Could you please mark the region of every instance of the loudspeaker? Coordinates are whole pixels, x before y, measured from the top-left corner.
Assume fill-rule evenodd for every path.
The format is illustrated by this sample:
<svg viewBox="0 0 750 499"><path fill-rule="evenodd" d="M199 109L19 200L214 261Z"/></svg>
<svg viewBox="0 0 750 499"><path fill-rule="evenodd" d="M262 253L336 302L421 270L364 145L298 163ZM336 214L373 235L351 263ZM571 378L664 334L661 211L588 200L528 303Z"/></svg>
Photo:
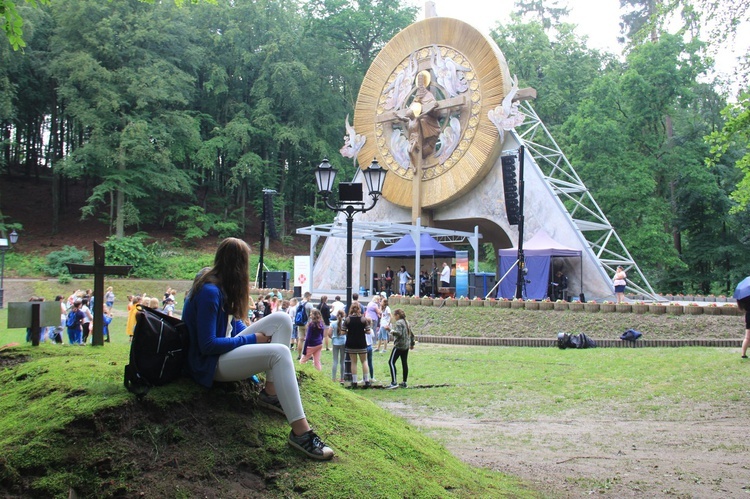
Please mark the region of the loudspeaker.
<svg viewBox="0 0 750 499"><path fill-rule="evenodd" d="M289 285L289 272L283 271L265 271L263 272L265 287L268 288L273 288L287 290Z"/></svg>
<svg viewBox="0 0 750 499"><path fill-rule="evenodd" d="M339 202L345 202L349 201L354 202L363 202L363 191L361 183L351 183L339 182Z"/></svg>
<svg viewBox="0 0 750 499"><path fill-rule="evenodd" d="M501 156L505 203L506 209L506 214L510 225L518 225L520 221L520 212L518 188L516 170L516 163L517 157L514 155Z"/></svg>

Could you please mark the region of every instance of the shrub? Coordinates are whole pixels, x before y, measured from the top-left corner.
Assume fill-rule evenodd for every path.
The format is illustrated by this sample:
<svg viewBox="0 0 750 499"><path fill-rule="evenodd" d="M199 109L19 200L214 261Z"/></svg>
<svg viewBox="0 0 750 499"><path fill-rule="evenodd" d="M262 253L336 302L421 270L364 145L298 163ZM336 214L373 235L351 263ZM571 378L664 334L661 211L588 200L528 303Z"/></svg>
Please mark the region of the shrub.
<svg viewBox="0 0 750 499"><path fill-rule="evenodd" d="M238 223L232 220L224 220L222 216L211 213L207 213L201 206L192 206L179 211L177 215L177 228L184 241L189 244L194 244L196 241L205 237L212 233L221 238L241 236L241 229Z"/></svg>
<svg viewBox="0 0 750 499"><path fill-rule="evenodd" d="M41 269L46 274L53 277L59 277L63 275L70 275L65 263L90 263L90 256L88 252L77 248L73 246L63 246L62 250L55 251L48 254L46 258L46 262Z"/></svg>
<svg viewBox="0 0 750 499"><path fill-rule="evenodd" d="M14 251L9 251L5 257L5 276L41 277L45 274L42 269L45 267L46 259L42 256L30 254L25 254Z"/></svg>
<svg viewBox="0 0 750 499"><path fill-rule="evenodd" d="M134 277L147 278L165 277L167 265L164 257L168 252L161 243L144 244L144 240L148 235L144 233L137 233L132 236L119 238L114 236L109 238L105 244L106 249L107 263L114 265L133 265L130 275Z"/></svg>

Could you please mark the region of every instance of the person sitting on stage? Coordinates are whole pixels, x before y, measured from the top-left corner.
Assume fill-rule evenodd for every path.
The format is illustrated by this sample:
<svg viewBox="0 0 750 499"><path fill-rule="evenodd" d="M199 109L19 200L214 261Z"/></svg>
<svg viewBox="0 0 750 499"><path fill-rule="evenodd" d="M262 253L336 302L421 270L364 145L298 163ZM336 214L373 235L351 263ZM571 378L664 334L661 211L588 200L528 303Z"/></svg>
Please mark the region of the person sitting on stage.
<svg viewBox="0 0 750 499"><path fill-rule="evenodd" d="M562 271L561 269L556 272L555 281L551 284L553 285L554 297L555 300L563 300L568 286L568 279Z"/></svg>

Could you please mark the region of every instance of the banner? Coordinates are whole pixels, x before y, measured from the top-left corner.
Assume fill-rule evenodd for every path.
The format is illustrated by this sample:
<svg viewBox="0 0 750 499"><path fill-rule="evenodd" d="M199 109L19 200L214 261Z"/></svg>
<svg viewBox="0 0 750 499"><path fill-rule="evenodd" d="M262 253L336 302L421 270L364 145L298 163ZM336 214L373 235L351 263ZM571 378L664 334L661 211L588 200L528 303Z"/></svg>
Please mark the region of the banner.
<svg viewBox="0 0 750 499"><path fill-rule="evenodd" d="M469 260L468 257L468 251L456 251L455 259L456 263L455 273L456 279L456 290L455 294L456 298L469 296L468 269Z"/></svg>
<svg viewBox="0 0 750 499"><path fill-rule="evenodd" d="M301 294L304 295L304 293L310 291L310 258L308 254L304 256L294 256L294 287L301 287Z"/></svg>

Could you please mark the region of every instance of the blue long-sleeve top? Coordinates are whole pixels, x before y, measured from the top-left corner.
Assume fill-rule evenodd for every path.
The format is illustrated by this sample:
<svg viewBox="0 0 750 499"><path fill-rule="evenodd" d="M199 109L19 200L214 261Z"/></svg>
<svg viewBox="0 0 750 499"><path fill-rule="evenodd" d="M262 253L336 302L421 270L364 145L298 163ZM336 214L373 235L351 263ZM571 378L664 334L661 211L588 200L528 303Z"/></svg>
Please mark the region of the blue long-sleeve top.
<svg viewBox="0 0 750 499"><path fill-rule="evenodd" d="M229 314L224 310L222 293L215 284L205 283L195 296L190 296L184 306L182 318L186 325L189 333L190 346L188 350L188 367L191 377L200 384L207 387L211 387L219 356L240 346L256 343L256 335L250 334L241 336L238 334L246 328L243 322L234 319L231 336L225 337Z"/></svg>

